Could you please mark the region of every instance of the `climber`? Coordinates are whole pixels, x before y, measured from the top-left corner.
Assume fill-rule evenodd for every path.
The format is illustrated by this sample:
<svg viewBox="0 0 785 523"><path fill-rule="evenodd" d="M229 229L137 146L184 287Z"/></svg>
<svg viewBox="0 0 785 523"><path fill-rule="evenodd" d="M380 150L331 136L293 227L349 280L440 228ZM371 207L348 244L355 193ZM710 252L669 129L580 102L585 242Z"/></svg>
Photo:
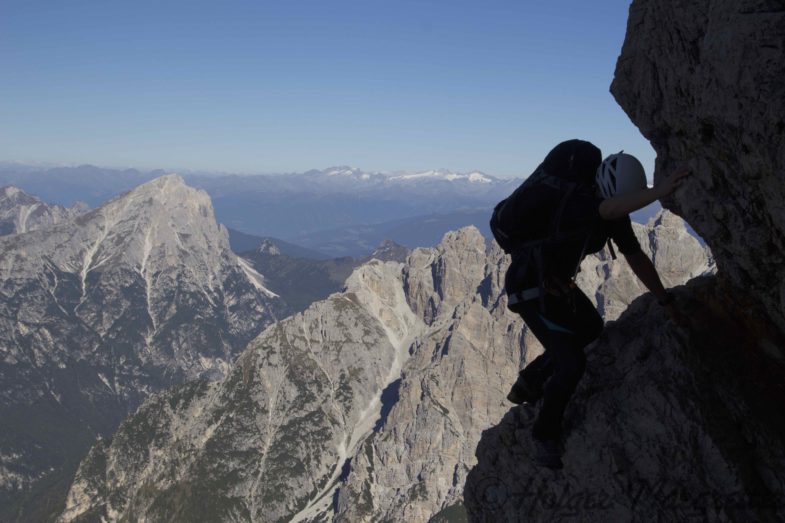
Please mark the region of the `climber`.
<svg viewBox="0 0 785 523"><path fill-rule="evenodd" d="M510 402L535 404L539 399L543 400L532 430L536 463L551 468L562 468L561 420L566 406L584 371L586 360L583 349L600 335L603 328L603 320L589 299L573 282L586 254L599 252L607 243L613 257L612 239L638 278L674 316L673 297L664 288L652 262L643 252L632 229L629 214L675 191L691 172L681 167L653 188L648 188L643 167L636 158L623 152L609 156L603 162L600 150L588 141L570 140L556 146L535 171L512 195L498 204L491 220L491 229L497 241L512 259L504 280L509 309L521 316L528 327L546 350L522 370L507 397Z"/></svg>

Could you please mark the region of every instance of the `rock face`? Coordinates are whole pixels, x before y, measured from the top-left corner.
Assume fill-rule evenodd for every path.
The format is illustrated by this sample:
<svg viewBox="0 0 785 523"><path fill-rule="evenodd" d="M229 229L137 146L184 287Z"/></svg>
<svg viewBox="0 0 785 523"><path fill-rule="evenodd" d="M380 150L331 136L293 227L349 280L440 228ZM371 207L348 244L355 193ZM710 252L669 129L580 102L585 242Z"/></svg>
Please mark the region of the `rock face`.
<svg viewBox="0 0 785 523"><path fill-rule="evenodd" d="M705 0L690 2L635 0L631 6L627 33L611 90L622 107L657 151L655 182L679 164L687 164L695 174L666 206L684 217L707 242L715 256L722 276L757 299L781 331L785 329L785 158L785 20L785 6L781 0Z"/></svg>
<svg viewBox="0 0 785 523"><path fill-rule="evenodd" d="M66 208L60 205L49 205L13 186L0 187L0 235L4 235L22 233L47 227L70 219L88 210L86 204L77 204L70 208Z"/></svg>
<svg viewBox="0 0 785 523"><path fill-rule="evenodd" d="M232 361L253 337L274 320L279 300L264 287L263 277L230 251L226 231L216 223L208 195L188 187L174 175L155 179L91 211L45 229L0 238L0 420L0 498L0 519L36 519L44 515L29 510L54 510L40 501L51 492L62 492L75 467L98 435L107 435L151 393L200 376L222 378ZM17 505L24 497L38 501L20 509Z"/></svg>
<svg viewBox="0 0 785 523"><path fill-rule="evenodd" d="M664 205L685 217L713 250L719 275L696 279L677 291L681 315L674 322L667 320L649 296L638 299L589 350L588 370L568 408L564 471L554 472L532 466L530 436L533 412L512 408L497 425L484 432L477 450L478 463L466 479L465 498L470 521L619 521L655 519L659 521L785 521L785 312L783 175L785 159L785 5L781 0L703 1L635 0L631 7L626 38L611 91L658 153L655 183L681 163L690 166L694 175Z"/></svg>
<svg viewBox="0 0 785 523"><path fill-rule="evenodd" d="M381 390L399 373L412 337L423 324L408 308L400 280L400 264L372 262L353 273L345 291L269 328L245 350L226 380L213 383L197 382L153 398L120 427L112 442L97 445L82 465L69 495L63 522L94 517L187 521L210 520L280 521L330 502L345 459L375 423L379 411Z"/></svg>
<svg viewBox="0 0 785 523"><path fill-rule="evenodd" d="M588 350L587 371L565 413L565 469L555 472L534 465L531 432L535 409L518 407L509 410L499 424L485 431L477 449L478 463L467 477L465 499L470 521L630 521L653 518L659 521L781 521L785 516L785 484L783 436L785 387L764 357L751 355L741 360L737 349L746 334L740 321L729 320L736 304L720 304L725 289L719 288L715 277L698 278L676 292L687 321L680 325L672 323L649 295L639 298Z"/></svg>
<svg viewBox="0 0 785 523"><path fill-rule="evenodd" d="M152 398L121 426L114 438L97 444L83 463L71 488L62 521L81 521L103 517L109 519L188 520L199 515L214 520L271 521L438 521L465 514L462 507L464 480L476 461L474 453L482 431L497 422L508 408L504 398L522 363L542 351L517 315L508 312L501 285L508 261L496 245L489 247L477 229L471 227L448 233L437 249L415 249L404 263L371 261L356 270L346 283L346 289L267 329L250 345L228 377L221 382L191 384ZM673 275L675 284L710 268L705 250L696 242L688 243L667 217L637 232L656 248L670 246L671 238L678 238L684 259L695 259L691 274ZM607 274L622 280L632 275L610 268L624 263L593 257L584 265L584 289L593 297ZM614 302L623 307L641 292L636 286L621 284ZM621 288L633 292L624 303Z"/></svg>

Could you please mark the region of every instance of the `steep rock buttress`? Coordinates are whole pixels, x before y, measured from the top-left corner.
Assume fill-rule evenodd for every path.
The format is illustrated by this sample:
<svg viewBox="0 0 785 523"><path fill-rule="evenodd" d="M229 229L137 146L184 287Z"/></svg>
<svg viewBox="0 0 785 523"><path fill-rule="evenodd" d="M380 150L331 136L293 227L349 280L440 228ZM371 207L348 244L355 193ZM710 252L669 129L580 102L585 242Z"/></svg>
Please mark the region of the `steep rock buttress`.
<svg viewBox="0 0 785 523"><path fill-rule="evenodd" d="M477 450L478 463L468 475L464 495L470 521L686 521L782 521L785 517L785 340L785 265L783 261L785 221L783 174L785 154L785 3L780 0L707 0L688 2L672 0L637 0L632 3L624 47L618 61L611 92L657 151L655 184L679 165L689 165L694 175L663 205L684 217L706 241L716 259L718 275L699 278L675 290L682 317L669 320L648 295L637 299L588 351L588 370L566 412L565 469L557 473L530 463L532 410L512 408L497 425L485 431Z"/></svg>

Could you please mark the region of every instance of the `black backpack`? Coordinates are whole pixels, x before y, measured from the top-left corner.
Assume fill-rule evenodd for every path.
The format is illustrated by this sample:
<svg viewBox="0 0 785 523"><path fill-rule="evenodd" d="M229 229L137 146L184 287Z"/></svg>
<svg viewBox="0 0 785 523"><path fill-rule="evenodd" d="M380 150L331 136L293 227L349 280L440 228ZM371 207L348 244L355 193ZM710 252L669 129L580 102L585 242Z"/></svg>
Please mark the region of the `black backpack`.
<svg viewBox="0 0 785 523"><path fill-rule="evenodd" d="M568 201L575 191L593 191L593 177L579 176L578 172L586 173L597 168L586 165L601 161L599 150L589 143L578 140L570 140L554 148L543 163L510 196L498 203L495 207L490 220L490 229L496 241L505 252L524 265L523 271L529 270L531 266L537 271L538 291L542 306L544 294L545 269L543 261L543 251L545 246L559 243L579 237L585 236L583 247L573 275L573 280L579 270L580 264L593 231L594 224L588 223L583 227L566 231L561 231L561 220ZM549 223L545 223L541 220L532 219L531 210L526 208L532 203L532 187L548 186L560 194L556 209ZM549 170L556 170L560 175L552 174ZM589 158L590 154L597 158Z"/></svg>
<svg viewBox="0 0 785 523"><path fill-rule="evenodd" d="M511 195L498 203L493 210L490 222L490 228L495 240L505 252L516 258L542 246L547 243L557 243L590 232L591 225L581 229L564 232L560 230L561 219L568 200L575 190L581 188L582 184L566 180L548 173L541 164ZM532 220L526 204L531 198L531 189L537 186L547 186L561 193L559 202L550 224Z"/></svg>

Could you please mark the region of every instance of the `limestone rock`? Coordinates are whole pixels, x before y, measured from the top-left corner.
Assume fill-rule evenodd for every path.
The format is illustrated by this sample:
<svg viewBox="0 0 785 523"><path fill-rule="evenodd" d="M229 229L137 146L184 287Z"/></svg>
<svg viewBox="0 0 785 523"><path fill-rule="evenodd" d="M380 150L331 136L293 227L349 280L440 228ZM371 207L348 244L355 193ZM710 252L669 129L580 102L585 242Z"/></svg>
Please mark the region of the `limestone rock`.
<svg viewBox="0 0 785 523"><path fill-rule="evenodd" d="M611 89L613 95L657 151L655 183L681 163L690 167L695 173L665 206L684 217L706 241L715 256L720 274L736 286L762 302L762 307L781 330L785 330L785 130L785 9L782 0L703 0L691 2L635 0L630 7L628 30Z"/></svg>
<svg viewBox="0 0 785 523"><path fill-rule="evenodd" d="M741 323L731 319L732 307L716 305L723 292L714 276L698 278L676 292L687 317L685 324L672 323L649 295L637 299L588 351L587 371L565 413L565 468L556 472L534 465L531 430L536 410L519 406L509 410L498 424L485 431L477 449L478 463L467 476L465 499L470 521L631 521L655 517L660 521L781 521L785 516L782 494L785 490L783 431L785 427L785 389L776 372L760 357L743 357L738 338L754 334L742 331Z"/></svg>
<svg viewBox="0 0 785 523"><path fill-rule="evenodd" d="M618 521L655 519L659 521L782 521L785 517L785 438L785 391L783 387L785 352L785 265L783 261L785 218L783 172L785 157L785 6L781 0L702 0L698 1L636 0L631 5L627 32L611 91L657 152L655 184L681 164L692 168L693 176L663 205L682 216L705 239L716 260L717 275L697 279L677 291L681 314L670 322L648 296L640 297L589 350L588 371L568 406L565 467L561 472L546 471L531 464L531 413L514 408L484 434L477 450L478 463L466 480L465 499L471 521Z"/></svg>
<svg viewBox="0 0 785 523"><path fill-rule="evenodd" d="M670 287L681 284L694 277L714 273L716 269L711 252L687 231L683 220L667 210L662 210L644 226L633 222L633 229L645 254L651 258L664 285ZM617 253L618 260L614 262L606 248L595 256L586 257L582 265L576 281L597 306L606 321L614 320L623 312L631 301L647 290L635 276L628 264L624 262L622 253Z"/></svg>

